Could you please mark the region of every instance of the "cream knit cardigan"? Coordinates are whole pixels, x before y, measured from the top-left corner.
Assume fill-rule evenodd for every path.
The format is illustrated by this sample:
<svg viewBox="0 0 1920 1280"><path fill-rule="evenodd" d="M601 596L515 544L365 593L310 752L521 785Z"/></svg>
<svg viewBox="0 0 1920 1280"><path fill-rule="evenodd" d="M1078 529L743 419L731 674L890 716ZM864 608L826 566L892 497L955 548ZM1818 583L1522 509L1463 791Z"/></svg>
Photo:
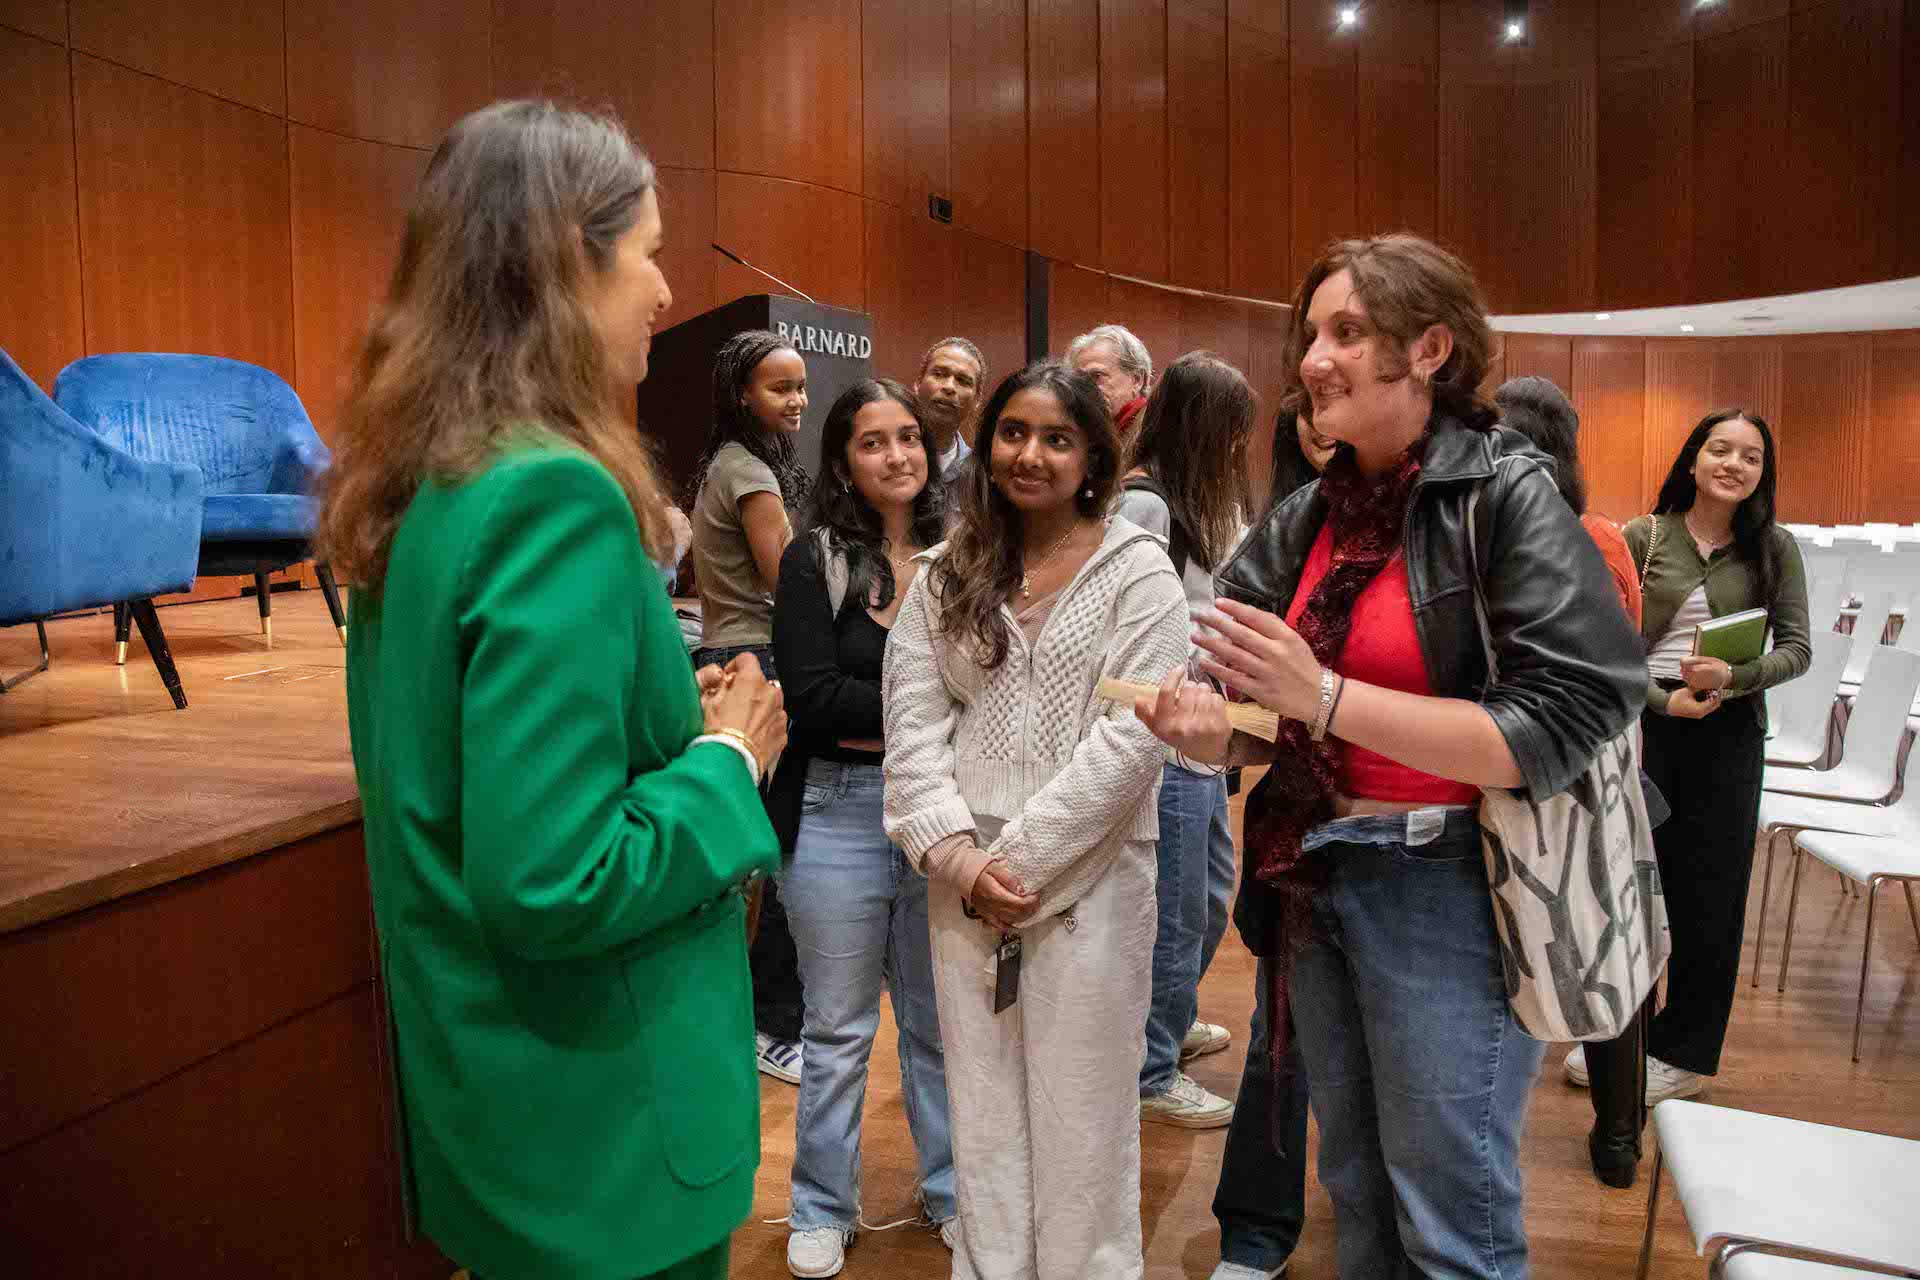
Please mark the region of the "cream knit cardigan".
<svg viewBox="0 0 1920 1280"><path fill-rule="evenodd" d="M886 750L884 820L889 835L924 874L928 851L948 836L978 830L976 815L1006 823L986 852L1004 859L1039 900L1025 925L1068 909L1101 877L1126 842L1158 839L1156 795L1166 752L1128 706L1097 697L1096 684L1104 676L1156 684L1188 658L1191 627L1186 597L1165 551L1150 533L1113 516L1101 545L1063 591L1035 644L1030 645L1008 609L1001 610L1011 639L1008 657L995 671L983 671L968 652L937 635L939 606L924 566L945 552L945 543L922 554L923 568L908 591L886 646L883 681Z"/></svg>

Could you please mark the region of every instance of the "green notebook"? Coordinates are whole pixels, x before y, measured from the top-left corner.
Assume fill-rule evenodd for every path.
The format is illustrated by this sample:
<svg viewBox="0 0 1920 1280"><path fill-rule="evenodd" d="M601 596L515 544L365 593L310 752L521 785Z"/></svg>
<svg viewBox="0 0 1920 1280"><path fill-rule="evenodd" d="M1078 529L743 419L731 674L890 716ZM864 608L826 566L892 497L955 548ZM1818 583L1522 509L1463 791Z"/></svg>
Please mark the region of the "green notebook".
<svg viewBox="0 0 1920 1280"><path fill-rule="evenodd" d="M1693 655L1718 658L1734 666L1755 660L1764 652L1769 615L1765 609L1752 609L1722 616L1696 626L1693 647Z"/></svg>

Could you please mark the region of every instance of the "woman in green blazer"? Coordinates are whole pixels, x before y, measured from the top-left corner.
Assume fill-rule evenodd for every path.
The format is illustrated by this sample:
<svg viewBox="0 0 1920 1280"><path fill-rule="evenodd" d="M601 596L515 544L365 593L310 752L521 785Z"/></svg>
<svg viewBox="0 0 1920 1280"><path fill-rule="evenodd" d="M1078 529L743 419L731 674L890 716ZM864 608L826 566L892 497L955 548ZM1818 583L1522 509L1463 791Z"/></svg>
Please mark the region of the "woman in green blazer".
<svg viewBox="0 0 1920 1280"><path fill-rule="evenodd" d="M655 260L661 231L652 166L612 122L538 102L492 105L458 122L433 157L414 201L392 287L359 359L323 515L326 552L356 582L347 663L351 731L413 1180L424 1228L449 1255L487 1280L724 1277L729 1233L748 1213L758 1155L758 1109L741 884L778 864L777 846L757 793L758 775L785 742L780 694L751 661L691 675L674 613L649 560L672 549L661 485L617 406L644 373L652 326L672 298Z"/></svg>

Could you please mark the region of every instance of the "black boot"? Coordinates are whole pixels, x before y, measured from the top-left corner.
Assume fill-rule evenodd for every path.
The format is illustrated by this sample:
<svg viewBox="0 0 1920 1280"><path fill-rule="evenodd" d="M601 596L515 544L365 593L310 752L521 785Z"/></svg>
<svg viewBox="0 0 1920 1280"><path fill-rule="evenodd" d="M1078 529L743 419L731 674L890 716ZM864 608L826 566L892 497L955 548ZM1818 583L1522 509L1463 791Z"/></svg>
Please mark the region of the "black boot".
<svg viewBox="0 0 1920 1280"><path fill-rule="evenodd" d="M1633 1186L1642 1152L1641 1135L1644 1124L1645 1071L1644 1018L1637 1015L1628 1029L1612 1041L1587 1043L1585 1053L1591 1084L1591 1097L1596 1122L1588 1140L1594 1173L1605 1185L1624 1189Z"/></svg>

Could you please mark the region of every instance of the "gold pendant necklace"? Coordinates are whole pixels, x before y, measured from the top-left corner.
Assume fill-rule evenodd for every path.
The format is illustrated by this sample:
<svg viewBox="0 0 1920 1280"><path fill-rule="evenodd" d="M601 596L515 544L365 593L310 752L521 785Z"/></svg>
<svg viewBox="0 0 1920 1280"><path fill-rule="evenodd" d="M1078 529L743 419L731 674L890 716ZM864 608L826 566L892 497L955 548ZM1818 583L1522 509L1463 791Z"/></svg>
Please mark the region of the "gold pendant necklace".
<svg viewBox="0 0 1920 1280"><path fill-rule="evenodd" d="M1020 594L1023 599L1031 599L1031 574L1033 569L1045 567L1058 553L1077 529L1077 521L1067 528L1049 551L1040 560L1029 566L1024 566L1020 586Z"/></svg>
<svg viewBox="0 0 1920 1280"><path fill-rule="evenodd" d="M1683 515L1683 522L1689 534L1700 548L1704 548L1709 555L1728 544L1732 539L1713 540L1702 537L1698 532L1692 522L1690 512Z"/></svg>

